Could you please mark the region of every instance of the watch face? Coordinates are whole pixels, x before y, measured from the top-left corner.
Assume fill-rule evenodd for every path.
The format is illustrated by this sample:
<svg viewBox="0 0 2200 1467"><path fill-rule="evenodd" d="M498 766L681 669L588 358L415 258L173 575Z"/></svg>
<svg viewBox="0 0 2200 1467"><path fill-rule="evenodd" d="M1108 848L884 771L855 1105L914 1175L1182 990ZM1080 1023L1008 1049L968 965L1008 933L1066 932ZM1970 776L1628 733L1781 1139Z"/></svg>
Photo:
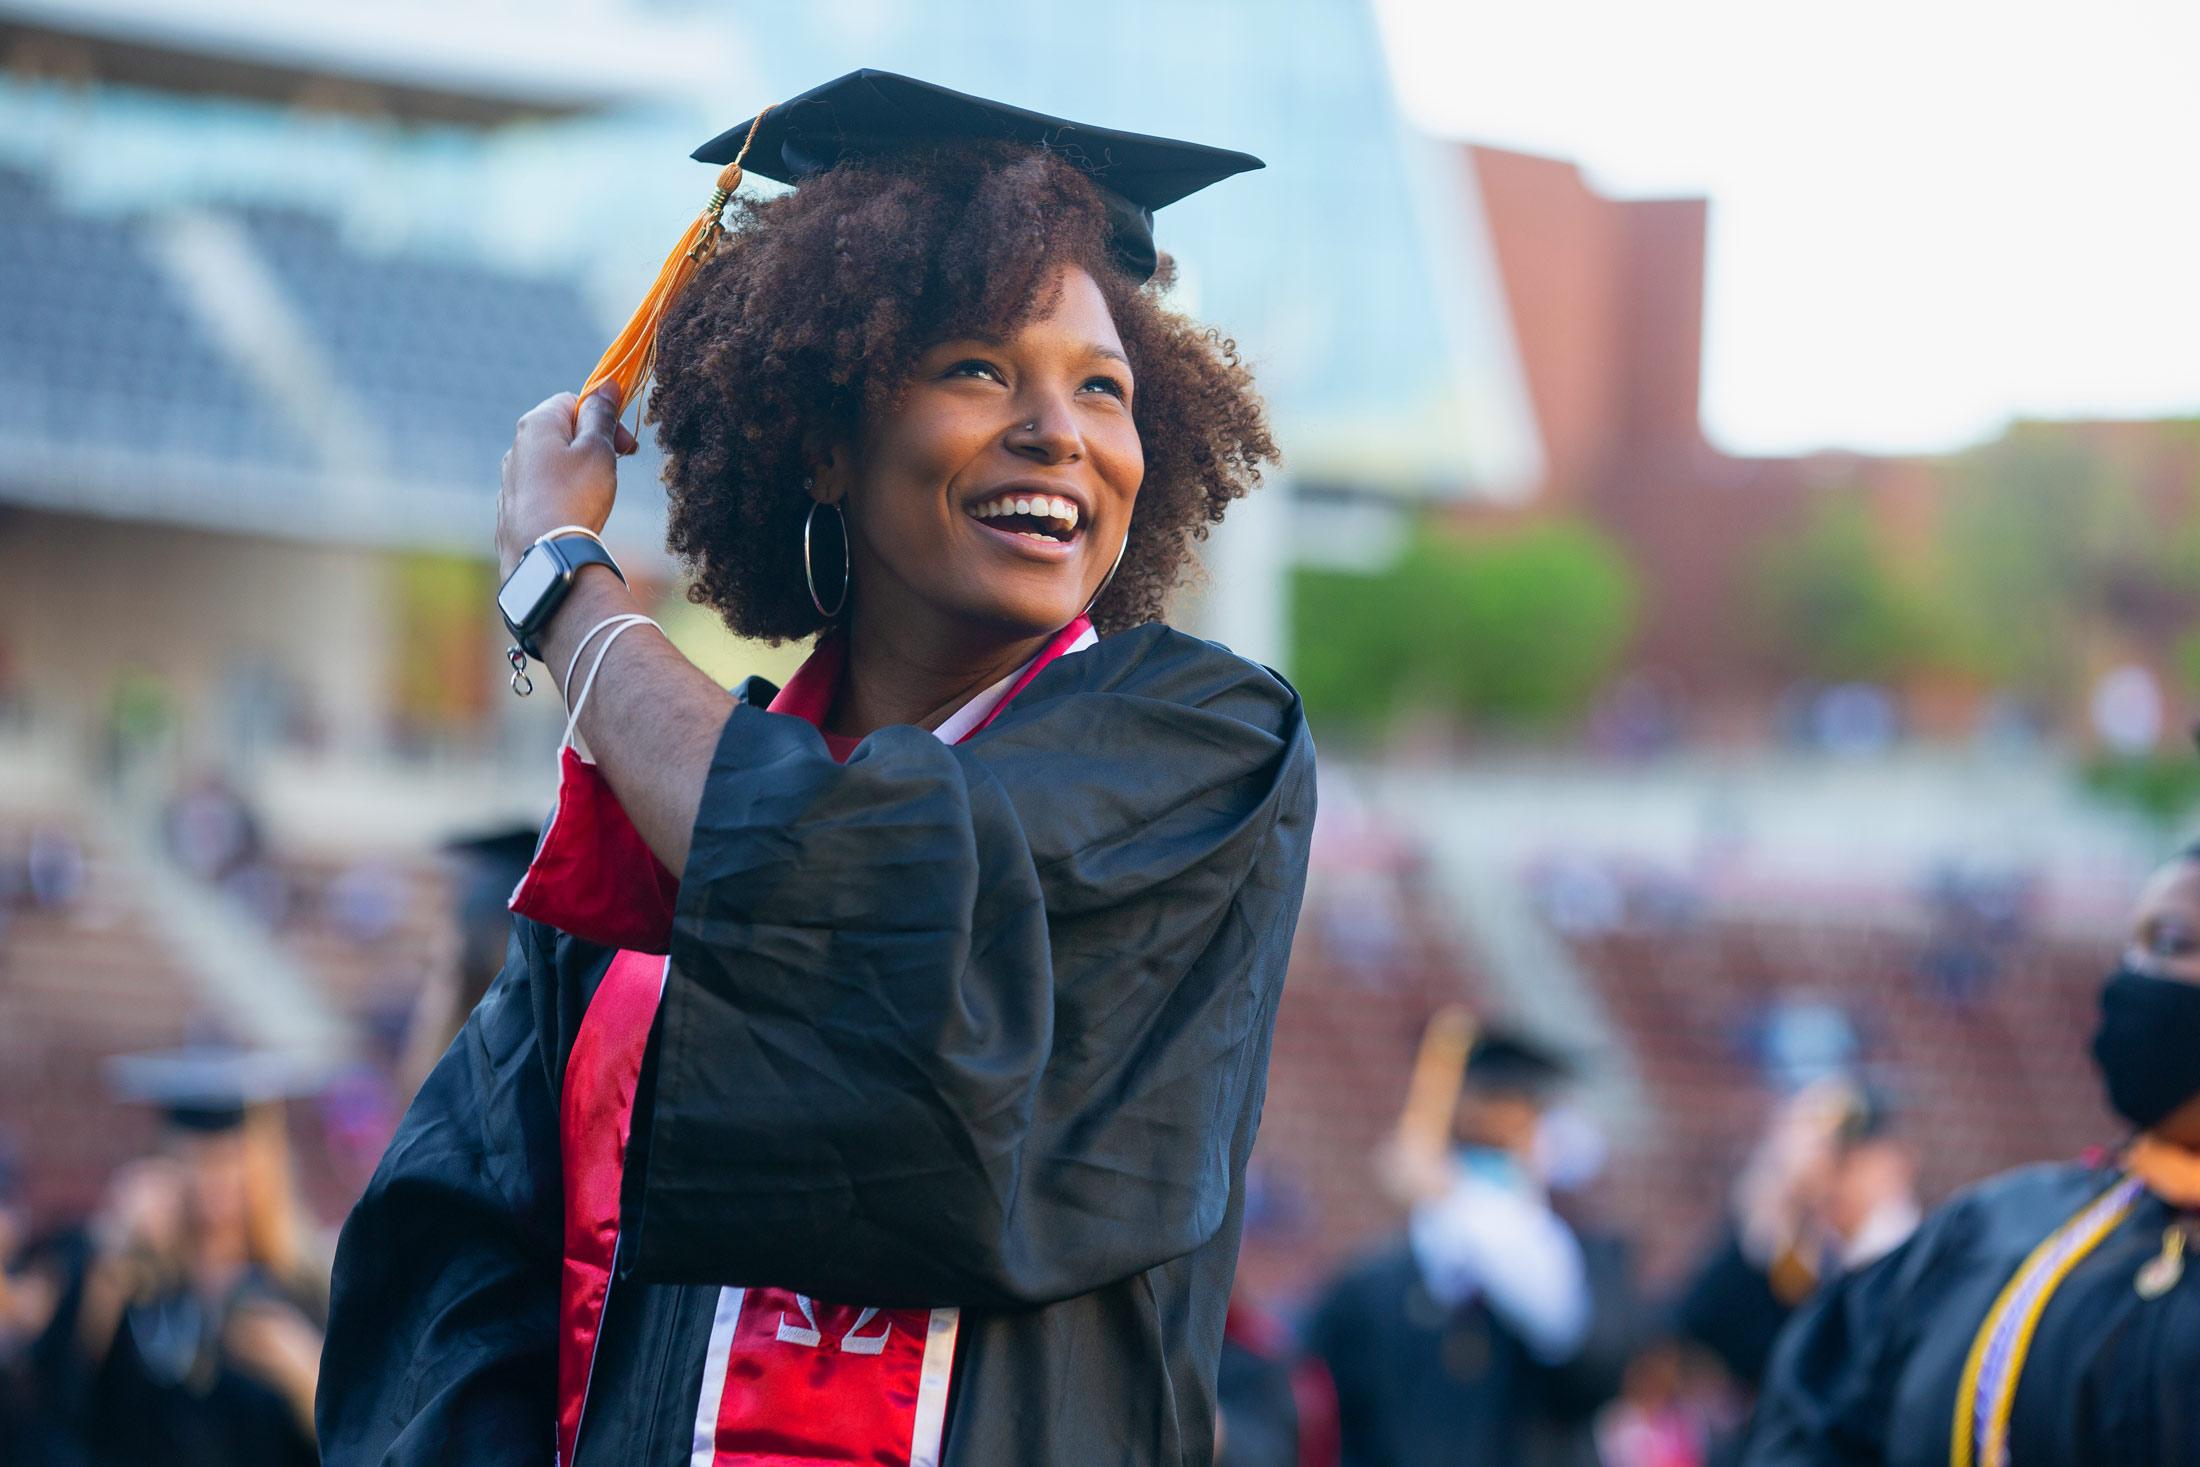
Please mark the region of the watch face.
<svg viewBox="0 0 2200 1467"><path fill-rule="evenodd" d="M557 558L544 547L536 546L530 548L500 591L498 597L499 608L507 624L516 630L524 626L544 595L557 580L561 569Z"/></svg>

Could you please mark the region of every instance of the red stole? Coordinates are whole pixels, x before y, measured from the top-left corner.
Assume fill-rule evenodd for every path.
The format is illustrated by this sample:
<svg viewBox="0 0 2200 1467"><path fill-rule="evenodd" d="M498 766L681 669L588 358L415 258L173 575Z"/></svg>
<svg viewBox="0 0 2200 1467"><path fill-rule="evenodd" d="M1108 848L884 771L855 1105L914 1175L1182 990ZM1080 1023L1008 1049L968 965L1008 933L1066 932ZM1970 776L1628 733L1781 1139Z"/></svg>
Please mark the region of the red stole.
<svg viewBox="0 0 2200 1467"><path fill-rule="evenodd" d="M534 861L510 901L513 911L617 951L589 1005L568 1058L559 1111L565 1218L558 1347L558 1461L571 1464L590 1385L597 1340L615 1269L625 1164L642 1061L665 982L678 883L642 841L595 765L563 749L559 801ZM721 1289L701 1377L692 1458L695 1467L776 1467L780 1464L862 1463L933 1467L939 1458L959 1314L954 1308L888 1310L829 1304L780 1289ZM845 645L828 636L767 709L821 727L845 665ZM1046 665L1094 639L1088 620L1081 617L1053 637L1004 690L990 690L941 728L956 742L986 727ZM858 741L827 736L828 750L844 761Z"/></svg>

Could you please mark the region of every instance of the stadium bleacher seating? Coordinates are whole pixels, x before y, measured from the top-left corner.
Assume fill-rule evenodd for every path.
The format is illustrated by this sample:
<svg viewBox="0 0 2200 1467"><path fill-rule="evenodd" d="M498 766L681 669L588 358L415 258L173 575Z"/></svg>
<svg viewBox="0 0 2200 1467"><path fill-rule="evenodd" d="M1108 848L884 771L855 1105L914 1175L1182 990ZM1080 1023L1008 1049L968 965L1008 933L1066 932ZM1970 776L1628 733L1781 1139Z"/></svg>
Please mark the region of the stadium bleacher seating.
<svg viewBox="0 0 2200 1467"><path fill-rule="evenodd" d="M384 462L329 464L320 429L252 381L204 328L178 284L147 251L159 218L94 213L59 200L45 179L0 168L0 440L21 440L49 453L113 453L280 470L339 471L476 494L492 483L518 415L560 387L577 387L604 345L605 330L569 280L523 276L480 263L411 251L372 252L350 245L327 217L259 206L233 206L219 211L240 225L252 255L332 372ZM641 453L623 472L629 483L654 482L662 463L647 434Z"/></svg>
<svg viewBox="0 0 2200 1467"><path fill-rule="evenodd" d="M1669 1284L1715 1233L1732 1184L1774 1100L1751 1025L1782 999L1828 1002L1854 1017L1860 1070L1893 1094L1901 1129L1917 1146L1928 1204L1975 1179L2023 1162L2069 1156L2115 1137L2085 1052L2101 958L2097 944L2041 937L2010 945L1991 978L1957 1002L1932 981L1929 932L1913 921L1725 917L1573 935L1570 946L1626 1047L1645 1092L1639 1127L1612 1147L1608 1171L1577 1203L1602 1226L1631 1237L1650 1286ZM1343 880L1316 870L1281 1005L1240 1268L1242 1286L1264 1304L1288 1306L1400 1221L1376 1179L1373 1161L1396 1120L1423 1024L1438 1007L1461 1000L1488 1008L1495 995L1438 919L1439 905L1409 860L1385 872L1380 922L1363 921L1373 895L1364 871ZM99 1067L107 1055L175 1043L204 1032L201 996L133 905L123 872L91 846L83 894L59 910L17 903L0 935L0 1111L16 1123L42 1215L64 1216L91 1203L108 1171L151 1140L150 1118L110 1099ZM289 896L276 935L335 1009L360 1027L362 1055L451 952L449 872L437 861L287 852L274 859ZM293 1105L303 1185L324 1220L339 1217L373 1157L372 1117L346 1156L332 1158L330 1106ZM28 830L0 826L0 851L19 846Z"/></svg>
<svg viewBox="0 0 2200 1467"><path fill-rule="evenodd" d="M1984 1176L2025 1162L2071 1157L2117 1136L2085 1052L2102 958L2097 944L2037 937L2017 945L1972 1000L1958 1005L1934 987L1926 968L1928 938L1910 921L1754 921L1729 917L1682 926L1628 926L1573 941L1573 952L1604 1004L1643 1082L1645 1103L1636 1133L1613 1144L1606 1173L1575 1204L1598 1225L1631 1238L1642 1275L1653 1290L1673 1282L1719 1228L1730 1190L1775 1101L1750 1039L1751 1021L1783 998L1827 1002L1854 1016L1862 1043L1857 1068L1896 1102L1896 1124L1917 1149L1927 1205ZM1325 891L1316 875L1281 1006L1240 1279L1263 1302L1288 1306L1340 1262L1396 1228L1400 1217L1377 1185L1373 1158L1397 1119L1422 1024L1444 1002L1488 1002L1490 989L1433 920L1429 896L1402 880L1396 940L1377 964L1338 948L1325 934Z"/></svg>
<svg viewBox="0 0 2200 1467"><path fill-rule="evenodd" d="M1928 1206L1978 1178L2027 1162L2071 1157L2117 1136L2086 1052L2103 957L2098 944L2038 937L2015 946L1971 1001L1959 1004L1934 988L1926 970L1927 938L1909 925L1790 920L1715 922L1684 930L1625 929L1576 942L1576 954L1628 1039L1647 1088L1652 1124L1636 1146L1616 1152L1607 1205L1640 1237L1647 1272L1667 1277L1704 1244L1772 1100L1746 1039L1749 1021L1783 996L1835 1003L1854 1017L1863 1043L1858 1069L1895 1101L1896 1126L1918 1151L1921 1189Z"/></svg>
<svg viewBox="0 0 2200 1467"><path fill-rule="evenodd" d="M40 180L18 172L0 171L0 417L0 437L20 437L42 444L283 467L303 466L309 459L306 441L211 343L167 279L143 252L141 220L91 215L58 205Z"/></svg>
<svg viewBox="0 0 2200 1467"><path fill-rule="evenodd" d="M22 1152L33 1214L50 1220L76 1217L95 1202L112 1167L142 1152L154 1137L153 1117L143 1108L118 1105L109 1090L102 1065L112 1055L173 1046L187 1039L200 997L157 941L121 870L78 830L69 834L87 851L83 887L71 900L49 907L20 902L7 911L0 935L0 1114L9 1118L7 1142ZM0 826L0 850L16 852L27 842L31 822L12 821Z"/></svg>
<svg viewBox="0 0 2200 1467"><path fill-rule="evenodd" d="M517 417L559 387L577 388L603 347L603 331L567 282L516 277L475 263L405 254L371 255L344 244L329 220L290 211L253 208L238 211L252 241L371 423L389 426L390 469L413 480L475 488L492 481Z"/></svg>
<svg viewBox="0 0 2200 1467"><path fill-rule="evenodd" d="M1397 1226L1399 1214L1376 1181L1375 1156L1396 1125L1421 1032L1429 1016L1448 1003L1486 998L1477 976L1430 916L1433 909L1409 869L1383 874L1398 896L1380 933L1357 928L1353 906L1368 895L1361 880L1348 886L1316 877L1310 887L1278 1016L1262 1125L1252 1165L1253 1199L1240 1260L1240 1287L1269 1306L1287 1306L1341 1262Z"/></svg>
<svg viewBox="0 0 2200 1467"><path fill-rule="evenodd" d="M336 1010L361 1023L381 1023L412 1002L429 970L455 960L448 871L433 859L346 858L325 854L289 854L277 863L291 894L290 914L276 936L320 985Z"/></svg>

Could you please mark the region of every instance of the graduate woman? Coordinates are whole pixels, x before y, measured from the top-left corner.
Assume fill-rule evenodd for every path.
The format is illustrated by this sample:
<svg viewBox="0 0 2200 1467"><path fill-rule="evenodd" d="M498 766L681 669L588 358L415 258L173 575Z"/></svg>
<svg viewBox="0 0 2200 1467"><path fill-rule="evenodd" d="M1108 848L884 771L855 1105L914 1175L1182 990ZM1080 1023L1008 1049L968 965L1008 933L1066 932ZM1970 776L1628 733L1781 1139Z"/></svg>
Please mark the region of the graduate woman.
<svg viewBox="0 0 2200 1467"><path fill-rule="evenodd" d="M2104 985L2094 1053L2112 1105L2133 1127L2132 1140L2104 1164L2035 1165L1989 1180L1940 1208L1899 1250L1825 1290L1780 1340L1745 1461L1752 1467L2162 1467L2200 1462L2200 1269L2190 1255L2200 1221L2200 849L2192 849L2156 874L2140 898L2123 961Z"/></svg>
<svg viewBox="0 0 2200 1467"><path fill-rule="evenodd" d="M789 685L728 696L658 634L592 537L613 504L617 403L601 393L552 399L523 419L506 467L499 536L507 623L561 685L593 764L567 750L559 806L524 882L508 965L424 1088L342 1236L319 1420L329 1463L730 1463L1173 1464L1210 1460L1219 1356L1276 1003L1304 878L1314 764L1296 696L1272 674L1157 620L1195 542L1274 454L1257 400L1229 345L1160 304L1151 211L1256 160L1027 114L881 73L857 73L774 108L699 152L799 186L700 220L630 337L657 345L651 406L668 459L669 533L701 600L744 636L821 639Z"/></svg>

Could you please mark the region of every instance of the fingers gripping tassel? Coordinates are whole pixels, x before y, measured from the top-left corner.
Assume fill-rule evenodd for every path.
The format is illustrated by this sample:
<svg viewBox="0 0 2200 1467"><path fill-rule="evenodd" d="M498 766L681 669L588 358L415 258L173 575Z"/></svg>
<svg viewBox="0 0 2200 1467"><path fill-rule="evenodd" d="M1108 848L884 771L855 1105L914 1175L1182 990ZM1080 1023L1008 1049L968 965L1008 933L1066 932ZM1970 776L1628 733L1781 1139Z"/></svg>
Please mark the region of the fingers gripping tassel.
<svg viewBox="0 0 2200 1467"><path fill-rule="evenodd" d="M767 106L753 122L738 155L719 174L707 204L690 223L670 253L641 304L587 378L579 394L584 401L606 383L617 386L620 404L638 404L653 364L658 333L673 302L715 248L724 231L722 212L743 179L742 165L757 128L770 110Z"/></svg>

